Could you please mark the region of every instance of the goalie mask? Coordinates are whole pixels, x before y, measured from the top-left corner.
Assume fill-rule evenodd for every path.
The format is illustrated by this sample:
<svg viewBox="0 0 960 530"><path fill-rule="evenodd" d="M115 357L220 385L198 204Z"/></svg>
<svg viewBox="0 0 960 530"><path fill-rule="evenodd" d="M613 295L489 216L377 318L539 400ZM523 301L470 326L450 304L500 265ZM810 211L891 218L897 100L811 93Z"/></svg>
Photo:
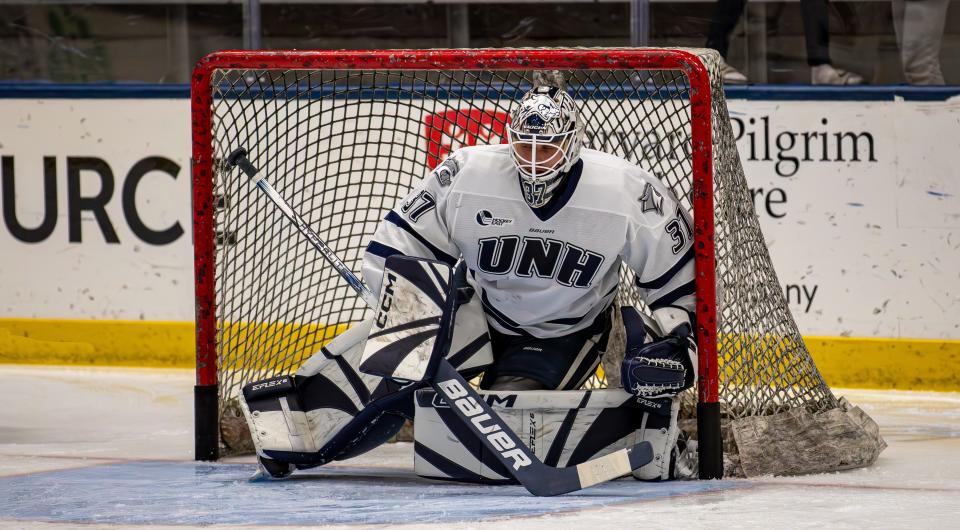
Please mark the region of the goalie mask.
<svg viewBox="0 0 960 530"><path fill-rule="evenodd" d="M582 141L582 133L577 106L573 98L558 86L537 86L523 96L518 108L513 112L507 131L514 162L518 170L524 198L531 207L538 208L546 204L563 181L566 174L578 160Z"/></svg>

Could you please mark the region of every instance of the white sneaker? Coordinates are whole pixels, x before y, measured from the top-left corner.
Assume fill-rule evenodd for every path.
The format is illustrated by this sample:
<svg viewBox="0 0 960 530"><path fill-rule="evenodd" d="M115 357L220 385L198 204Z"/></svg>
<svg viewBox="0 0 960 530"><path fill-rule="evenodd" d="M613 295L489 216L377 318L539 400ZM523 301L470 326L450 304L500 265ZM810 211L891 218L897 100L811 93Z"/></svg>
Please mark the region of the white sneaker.
<svg viewBox="0 0 960 530"><path fill-rule="evenodd" d="M863 77L858 74L840 69L829 64L817 65L811 68L811 83L814 85L858 85L864 82Z"/></svg>
<svg viewBox="0 0 960 530"><path fill-rule="evenodd" d="M727 63L721 57L720 64L721 68L720 72L724 83L731 84L746 84L748 81L747 77L742 73Z"/></svg>

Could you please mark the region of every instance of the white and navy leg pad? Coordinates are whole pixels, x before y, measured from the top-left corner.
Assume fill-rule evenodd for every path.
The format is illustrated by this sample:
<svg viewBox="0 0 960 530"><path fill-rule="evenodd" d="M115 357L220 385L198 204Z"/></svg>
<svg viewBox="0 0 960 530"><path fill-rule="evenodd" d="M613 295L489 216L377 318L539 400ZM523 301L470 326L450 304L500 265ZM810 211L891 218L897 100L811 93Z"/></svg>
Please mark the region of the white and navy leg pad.
<svg viewBox="0 0 960 530"><path fill-rule="evenodd" d="M648 481L666 480L671 478L671 458L680 432L677 421L680 405L680 396L675 396L646 400L635 398L637 402L644 401L643 408L644 410L638 435L638 442L647 441L651 443L654 456L652 461L633 472L633 476L638 479ZM647 405L656 404L652 407Z"/></svg>
<svg viewBox="0 0 960 530"><path fill-rule="evenodd" d="M648 415L630 394L618 389L593 391L481 391L480 395L500 416L501 420L514 431L533 453L548 466L569 467L638 443L644 438L640 431L645 421L652 426L660 427L660 420L646 420ZM443 400L432 389L422 389L416 395L415 450L415 471L418 475L431 478L486 483L513 483L511 476L495 456L487 452L472 431L466 431ZM478 429L483 430L487 425L482 417L477 417Z"/></svg>
<svg viewBox="0 0 960 530"><path fill-rule="evenodd" d="M391 301L375 315L341 334L315 354L292 376L278 377L244 386L243 409L259 456L308 467L355 456L384 442L399 430L405 419L413 416L413 391L423 384L405 384L384 375L397 375L404 379L423 377L429 370L431 352L418 346L430 341L448 325L455 325L438 350L459 370L478 370L493 362L486 323L479 300L459 291L459 284L434 261L400 258L388 260L386 273L395 275L394 282L383 282L381 299ZM374 365L373 374L363 372L364 361ZM400 341L411 343L400 348L394 347ZM420 309L407 311L413 305Z"/></svg>
<svg viewBox="0 0 960 530"><path fill-rule="evenodd" d="M370 441L363 438L371 436L385 441L403 425L403 408L412 412L412 404L404 406L403 395L397 395L401 385L382 378L361 373L355 368L359 363L370 322L366 321L342 333L308 360L294 376L282 376L246 385L243 390L244 411L259 456L305 466L319 465L345 456L359 454L355 447L366 447Z"/></svg>
<svg viewBox="0 0 960 530"><path fill-rule="evenodd" d="M300 402L293 376L281 376L247 385L243 389L244 401L246 406L248 422L255 445L259 449L265 448L299 452L317 451L304 410Z"/></svg>

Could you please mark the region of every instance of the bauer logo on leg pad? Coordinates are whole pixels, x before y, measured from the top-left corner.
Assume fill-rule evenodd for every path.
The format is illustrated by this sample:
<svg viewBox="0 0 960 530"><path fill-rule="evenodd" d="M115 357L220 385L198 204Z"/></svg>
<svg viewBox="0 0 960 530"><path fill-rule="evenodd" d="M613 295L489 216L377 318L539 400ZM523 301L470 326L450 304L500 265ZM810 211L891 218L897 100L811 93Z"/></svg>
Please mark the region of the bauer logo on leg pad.
<svg viewBox="0 0 960 530"><path fill-rule="evenodd" d="M455 379L438 382L438 387L442 390L448 403L452 403L468 417L473 427L505 458L513 460L513 469L518 469L530 465L531 461L518 445L491 416L485 412L482 406L473 398L469 396L463 386Z"/></svg>

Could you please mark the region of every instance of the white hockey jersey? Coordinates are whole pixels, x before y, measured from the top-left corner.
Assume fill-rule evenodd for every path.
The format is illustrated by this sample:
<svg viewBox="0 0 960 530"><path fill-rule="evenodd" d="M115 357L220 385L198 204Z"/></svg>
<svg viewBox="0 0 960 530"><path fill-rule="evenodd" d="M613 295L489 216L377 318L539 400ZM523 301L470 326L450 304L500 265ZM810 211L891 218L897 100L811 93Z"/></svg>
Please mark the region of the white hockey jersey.
<svg viewBox="0 0 960 530"><path fill-rule="evenodd" d="M565 335L588 327L612 302L619 283L619 269L623 261L637 273L637 284L645 301L651 308L678 307L692 313L695 307L694 260L691 217L654 175L622 159L595 150L582 149L580 161L571 169L565 185L545 207L533 210L524 200L509 145L465 147L452 154L386 215L367 248L363 264L364 279L375 292L379 291L385 257L397 253L454 263L462 255L491 325L500 332L546 338Z"/></svg>

